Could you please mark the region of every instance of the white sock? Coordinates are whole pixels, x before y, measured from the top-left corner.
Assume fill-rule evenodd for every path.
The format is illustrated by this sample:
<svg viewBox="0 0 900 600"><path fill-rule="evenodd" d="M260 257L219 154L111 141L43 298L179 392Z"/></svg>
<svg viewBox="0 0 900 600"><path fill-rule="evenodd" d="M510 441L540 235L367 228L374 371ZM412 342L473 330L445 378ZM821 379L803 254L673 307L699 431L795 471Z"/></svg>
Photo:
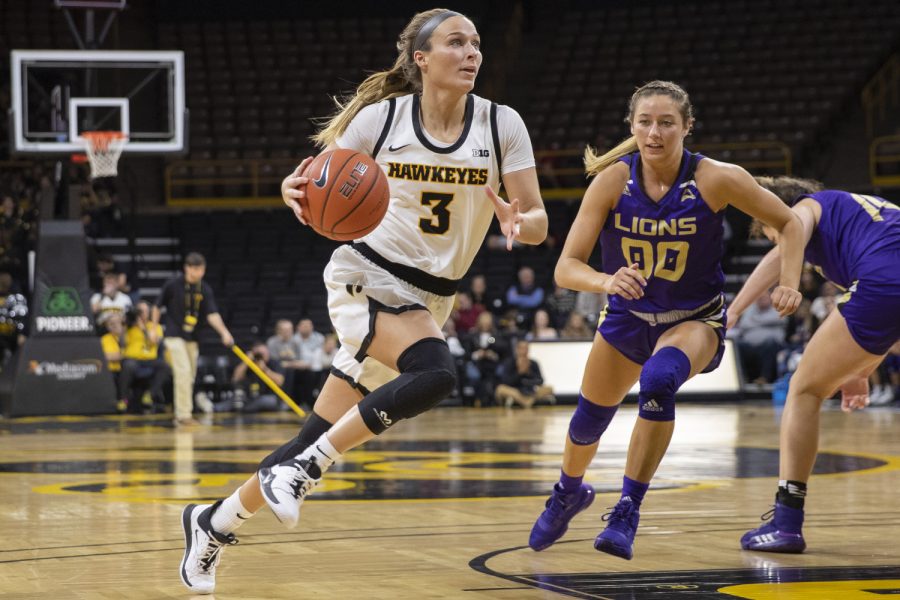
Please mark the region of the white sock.
<svg viewBox="0 0 900 600"><path fill-rule="evenodd" d="M300 454L300 458L306 458L315 457L318 465L323 473L337 460L342 456L334 447L328 439L327 433L320 435L317 441L310 446Z"/></svg>
<svg viewBox="0 0 900 600"><path fill-rule="evenodd" d="M239 499L240 488L227 498L223 502L213 513L211 517L211 525L214 530L220 533L227 534L231 533L240 527L244 522L255 514L244 507Z"/></svg>

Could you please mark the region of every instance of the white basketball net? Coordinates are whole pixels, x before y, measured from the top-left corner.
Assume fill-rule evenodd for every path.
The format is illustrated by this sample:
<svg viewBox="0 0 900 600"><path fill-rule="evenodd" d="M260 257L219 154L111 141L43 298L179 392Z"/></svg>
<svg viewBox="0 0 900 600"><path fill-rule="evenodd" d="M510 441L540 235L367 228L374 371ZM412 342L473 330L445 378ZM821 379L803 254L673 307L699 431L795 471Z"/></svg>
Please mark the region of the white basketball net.
<svg viewBox="0 0 900 600"><path fill-rule="evenodd" d="M127 141L127 137L124 133L115 131L93 131L82 133L87 155L91 168L91 179L117 176L117 163Z"/></svg>

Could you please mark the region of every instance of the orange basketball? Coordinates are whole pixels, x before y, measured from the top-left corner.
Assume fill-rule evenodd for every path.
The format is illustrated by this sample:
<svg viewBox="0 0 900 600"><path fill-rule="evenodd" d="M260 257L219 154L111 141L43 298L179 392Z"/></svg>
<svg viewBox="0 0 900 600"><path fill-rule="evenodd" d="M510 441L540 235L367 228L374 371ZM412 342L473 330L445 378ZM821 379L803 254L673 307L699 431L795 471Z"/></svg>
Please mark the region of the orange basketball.
<svg viewBox="0 0 900 600"><path fill-rule="evenodd" d="M389 187L386 175L375 161L368 155L350 149L339 149L319 154L309 166L305 174L309 179L306 189L306 199L301 203L310 226L321 235L337 241L348 241L362 237L376 228L386 213L389 202Z"/></svg>

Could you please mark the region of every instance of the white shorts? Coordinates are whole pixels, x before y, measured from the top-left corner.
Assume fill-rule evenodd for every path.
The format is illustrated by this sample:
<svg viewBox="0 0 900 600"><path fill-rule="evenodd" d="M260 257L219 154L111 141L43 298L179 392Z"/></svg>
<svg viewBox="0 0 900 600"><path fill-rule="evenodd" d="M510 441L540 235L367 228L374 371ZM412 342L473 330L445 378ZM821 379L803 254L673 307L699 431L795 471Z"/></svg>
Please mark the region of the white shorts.
<svg viewBox="0 0 900 600"><path fill-rule="evenodd" d="M397 314L410 310L428 310L439 328L447 321L453 308L454 296L442 296L422 290L400 279L367 259L347 244L336 249L324 271L324 280L328 294L328 307L331 320L341 344L332 362L332 374L344 379L365 394L370 392L398 376L398 372L368 356L366 352L373 336L376 313L383 311Z"/></svg>

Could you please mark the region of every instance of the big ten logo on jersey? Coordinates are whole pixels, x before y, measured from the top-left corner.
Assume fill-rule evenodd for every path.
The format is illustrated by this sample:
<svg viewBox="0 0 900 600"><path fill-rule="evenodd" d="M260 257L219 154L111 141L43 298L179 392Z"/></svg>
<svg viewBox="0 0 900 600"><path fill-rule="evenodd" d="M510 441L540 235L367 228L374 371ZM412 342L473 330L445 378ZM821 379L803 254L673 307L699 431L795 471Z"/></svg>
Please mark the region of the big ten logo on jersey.
<svg viewBox="0 0 900 600"><path fill-rule="evenodd" d="M338 192L347 199L358 187L362 176L365 174L368 169L368 165L361 161L358 161L349 175L349 179L342 184Z"/></svg>
<svg viewBox="0 0 900 600"><path fill-rule="evenodd" d="M491 157L490 150L486 149L482 149L474 148L476 149L472 149L472 153L473 157Z"/></svg>

